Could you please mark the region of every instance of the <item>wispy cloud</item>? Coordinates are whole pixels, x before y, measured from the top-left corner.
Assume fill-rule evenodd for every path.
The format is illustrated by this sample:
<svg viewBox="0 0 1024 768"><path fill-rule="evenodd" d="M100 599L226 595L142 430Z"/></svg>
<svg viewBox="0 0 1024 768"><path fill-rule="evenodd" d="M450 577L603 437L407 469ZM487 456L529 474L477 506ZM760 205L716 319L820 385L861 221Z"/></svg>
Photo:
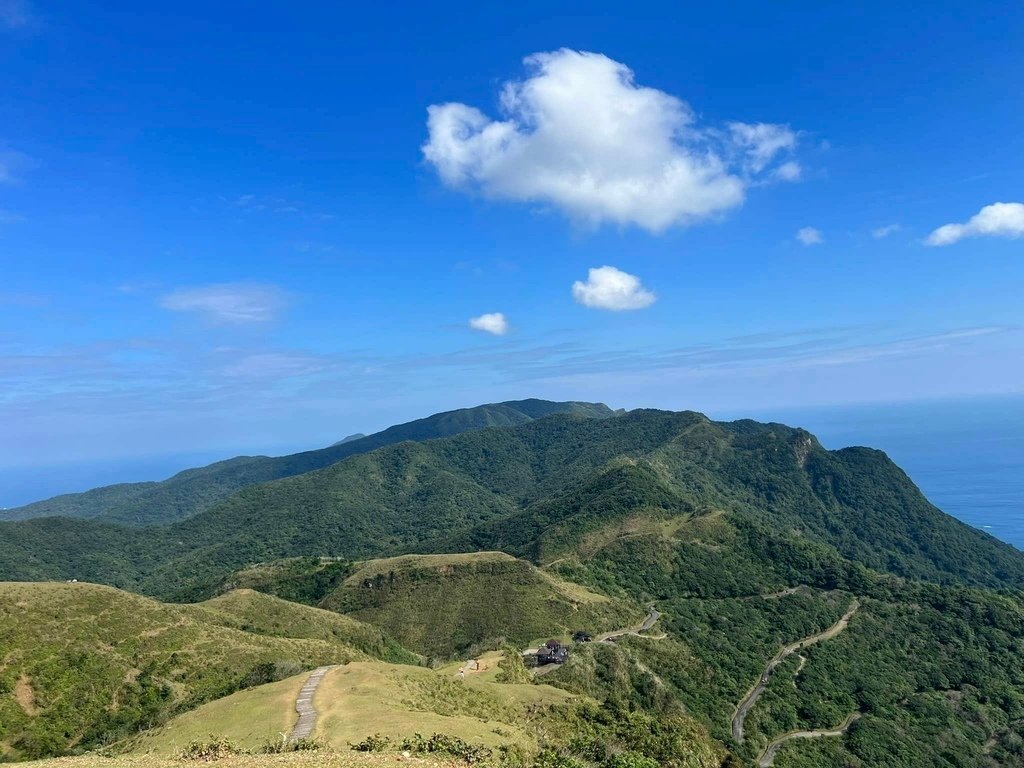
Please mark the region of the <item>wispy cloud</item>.
<svg viewBox="0 0 1024 768"><path fill-rule="evenodd" d="M177 289L163 296L158 303L167 310L197 314L211 324L239 325L268 322L275 319L288 303L286 293L276 286L244 283L225 283Z"/></svg>
<svg viewBox="0 0 1024 768"><path fill-rule="evenodd" d="M765 382L805 383L808 389L819 379L841 380L869 369L883 377L946 366L955 356L988 355L1022 348L1021 329L1007 326L962 327L931 334L897 334L876 328L826 328L759 334L673 347L609 348L582 337L549 342L499 337L491 344L428 354L389 354L368 350L337 350L331 353L257 346L210 348L162 339L132 339L88 345L50 347L0 338L0 422L19 425L20 435L31 442L37 434L51 435L47 443L37 445L37 456L53 459L53 435L79 434L79 428L107 438L118 433L118 448L132 445L133 436L153 433L144 439L159 442L161 429L177 430L178 447L196 446L192 431L207 423L230 423L249 440L268 423L293 424L297 408L304 412L306 426L335 414L339 408L410 396L425 390L463 397L465 392L556 393L575 396L601 388L605 398L617 399L615 381L643 381L648 388L641 401L665 405L666 385L679 397L695 396L664 382L704 382L702 392L709 397L732 387L750 408ZM856 400L849 387L837 399Z"/></svg>
<svg viewBox="0 0 1024 768"><path fill-rule="evenodd" d="M333 219L335 215L314 210L305 202L298 200L274 196L251 194L243 194L233 198L222 198L226 202L236 208L249 213L262 213L297 216L309 219L327 220Z"/></svg>
<svg viewBox="0 0 1024 768"><path fill-rule="evenodd" d="M874 239L883 239L896 232L901 228L899 224L891 224L879 227L872 230L871 234Z"/></svg>
<svg viewBox="0 0 1024 768"><path fill-rule="evenodd" d="M821 231L813 227L803 227L796 232L796 239L805 246L810 246L820 244L824 241Z"/></svg>

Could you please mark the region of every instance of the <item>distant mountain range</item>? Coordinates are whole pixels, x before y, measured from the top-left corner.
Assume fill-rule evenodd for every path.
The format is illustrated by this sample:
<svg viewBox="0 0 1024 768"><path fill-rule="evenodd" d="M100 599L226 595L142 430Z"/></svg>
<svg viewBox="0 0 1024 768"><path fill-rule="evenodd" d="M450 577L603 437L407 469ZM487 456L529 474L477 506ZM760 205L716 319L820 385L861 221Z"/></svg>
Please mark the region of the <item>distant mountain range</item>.
<svg viewBox="0 0 1024 768"><path fill-rule="evenodd" d="M492 404L446 412L391 427L370 436L354 434L326 448L279 457L242 456L183 471L164 481L115 484L79 493L67 494L15 508L0 510L0 519L8 521L57 516L98 519L119 524L141 526L171 523L205 511L242 488L323 468L348 457L407 440L421 441L489 427L517 425L555 413L573 413L591 417L613 416L611 409L600 403L558 402L529 399Z"/></svg>

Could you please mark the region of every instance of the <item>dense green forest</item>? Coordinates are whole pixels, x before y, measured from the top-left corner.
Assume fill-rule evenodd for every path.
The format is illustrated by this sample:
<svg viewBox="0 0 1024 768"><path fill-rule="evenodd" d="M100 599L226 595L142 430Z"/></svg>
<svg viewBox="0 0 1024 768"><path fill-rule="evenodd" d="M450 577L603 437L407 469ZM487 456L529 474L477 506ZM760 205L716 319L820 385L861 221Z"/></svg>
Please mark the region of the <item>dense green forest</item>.
<svg viewBox="0 0 1024 768"><path fill-rule="evenodd" d="M372 435L353 435L326 448L280 457L240 456L203 467L183 471L164 481L117 484L79 493L62 495L16 508L0 510L0 520L20 520L56 516L100 519L124 525L142 526L171 523L205 511L245 487L320 469L348 457L407 440L428 440L492 426L512 426L557 413L571 413L594 418L607 418L614 413L602 403L554 402L531 399L484 405L441 413L407 423L393 426Z"/></svg>
<svg viewBox="0 0 1024 768"><path fill-rule="evenodd" d="M386 446L305 474L245 488L206 511L168 526L133 528L96 520L45 519L0 524L0 579L80 578L103 582L170 599L195 601L245 587L361 619L418 652L439 659L579 629L597 630L633 625L652 603L662 614L656 626L640 635L582 647L546 681L595 699L598 709L579 711L572 727L611 734L617 724L642 723L659 733L682 717L717 739L724 764L749 765L773 759L776 766L1024 766L1024 554L936 510L884 453L864 448L827 451L807 432L777 424L712 422L700 414L644 410L602 419L560 413L511 426L494 426L439 439ZM668 747L637 741L627 748L656 761ZM585 766L594 743L565 746Z"/></svg>
<svg viewBox="0 0 1024 768"><path fill-rule="evenodd" d="M350 457L322 470L247 488L206 512L166 527L130 528L97 521L44 519L0 524L0 579L79 578L177 599L203 596L230 571L248 564L292 556L381 557L412 551L505 550L542 563L587 534L634 515L658 520L719 510L730 522L730 535L744 537L750 549L784 548L789 556L825 561L839 557L865 567L910 578L993 587L1013 586L1024 582L1024 559L1015 549L936 510L884 453L862 449L826 451L805 431L750 422L717 423L691 412L636 411L608 420L560 414L512 428L490 428L424 443L406 442ZM730 578L760 581L763 567L738 554L727 570ZM712 579L722 565L715 551L692 547L690 553ZM524 537L524 529L542 525L543 535ZM762 532L787 532L765 540Z"/></svg>

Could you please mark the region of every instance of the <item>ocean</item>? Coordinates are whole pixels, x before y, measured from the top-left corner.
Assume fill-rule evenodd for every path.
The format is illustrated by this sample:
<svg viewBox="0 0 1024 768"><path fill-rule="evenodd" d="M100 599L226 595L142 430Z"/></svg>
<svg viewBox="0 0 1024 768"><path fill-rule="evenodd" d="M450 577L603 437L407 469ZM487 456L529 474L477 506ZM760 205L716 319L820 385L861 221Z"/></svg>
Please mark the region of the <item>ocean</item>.
<svg viewBox="0 0 1024 768"><path fill-rule="evenodd" d="M753 417L803 427L815 434L827 449L860 444L884 450L909 476L935 506L968 524L981 529L1024 550L1024 396L1013 396L921 403L849 406L764 412Z"/></svg>

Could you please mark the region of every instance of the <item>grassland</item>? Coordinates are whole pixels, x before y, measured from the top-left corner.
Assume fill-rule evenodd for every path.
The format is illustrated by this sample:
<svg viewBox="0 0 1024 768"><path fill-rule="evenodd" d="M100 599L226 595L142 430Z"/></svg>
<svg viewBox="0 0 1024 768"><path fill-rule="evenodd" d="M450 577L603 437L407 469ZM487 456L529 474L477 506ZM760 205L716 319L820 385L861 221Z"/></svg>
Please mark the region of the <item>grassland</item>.
<svg viewBox="0 0 1024 768"><path fill-rule="evenodd" d="M165 720L171 715L245 687L270 681L322 664L340 663L377 656L391 657L394 646L377 631L347 617L253 593L235 593L201 605L169 605L104 586L76 583L0 583L0 744L0 758L41 756L113 741Z"/></svg>
<svg viewBox="0 0 1024 768"><path fill-rule="evenodd" d="M643 611L631 603L610 600L606 597L542 571L527 562L496 551L454 555L412 555L360 563L335 591L322 600L320 605L378 626L410 649L437 658L471 655L507 642L522 647L536 637L566 634L579 629L597 631L636 623Z"/></svg>
<svg viewBox="0 0 1024 768"><path fill-rule="evenodd" d="M489 746L513 744L528 752L535 751L542 728L537 727L547 709L579 698L559 689L542 685L496 683L487 672L461 680L457 676L457 667L438 670L362 660L334 669L325 676L313 699L319 715L314 737L339 752L377 732L396 741L416 733L444 733ZM132 754L174 755L193 740L224 736L241 748L253 750L287 732L295 720L293 704L306 675L299 676L240 692L202 706L137 739L130 747ZM496 663L496 654L487 659Z"/></svg>
<svg viewBox="0 0 1024 768"><path fill-rule="evenodd" d="M298 718L294 705L299 691L309 674L302 673L283 680L240 691L208 703L172 719L166 725L151 730L121 746L129 748L133 755L148 754L174 756L194 741L204 741L212 738L225 739L242 748L254 750L267 743L279 741L290 732Z"/></svg>
<svg viewBox="0 0 1024 768"><path fill-rule="evenodd" d="M335 753L318 751L313 752L267 755L240 755L221 759L216 762L217 768L375 768L382 766L415 766L419 768L449 768L453 766L465 766L465 762L428 757L416 757L406 758L396 753L384 754L360 753L349 751ZM78 757L58 758L25 763L26 768L186 768L197 764L192 761L184 761L173 757L137 756L103 757L96 754Z"/></svg>

